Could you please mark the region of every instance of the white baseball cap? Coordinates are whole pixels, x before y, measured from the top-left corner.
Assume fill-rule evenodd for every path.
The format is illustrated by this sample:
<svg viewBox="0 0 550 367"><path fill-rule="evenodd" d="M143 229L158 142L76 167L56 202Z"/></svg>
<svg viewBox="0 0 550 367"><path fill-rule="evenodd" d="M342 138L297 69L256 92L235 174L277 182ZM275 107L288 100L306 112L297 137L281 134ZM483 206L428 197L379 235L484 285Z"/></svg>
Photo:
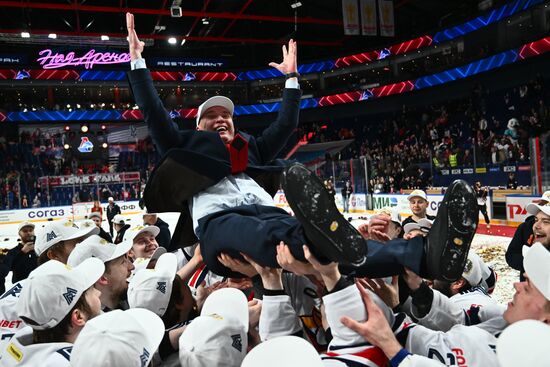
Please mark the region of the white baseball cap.
<svg viewBox="0 0 550 367"><path fill-rule="evenodd" d="M550 189L549 191L545 191L542 195L540 199L538 200L540 205L540 201L550 202Z"/></svg>
<svg viewBox="0 0 550 367"><path fill-rule="evenodd" d="M405 235L413 230L419 229L423 232L428 233L432 227L433 221L430 220L426 218L422 218L417 222L413 222L405 224L403 228L404 228Z"/></svg>
<svg viewBox="0 0 550 367"><path fill-rule="evenodd" d="M128 284L128 303L131 308L144 308L149 310L162 317L166 311L172 293L173 283L177 270L177 258L175 254L171 253L164 253L158 260L154 269L142 269L136 272Z"/></svg>
<svg viewBox="0 0 550 367"><path fill-rule="evenodd" d="M550 215L550 202L545 204L541 205L533 203L528 204L526 208L527 212L532 215L536 215L537 214L541 211L547 215Z"/></svg>
<svg viewBox="0 0 550 367"><path fill-rule="evenodd" d="M407 196L407 200L409 200L415 197L419 197L427 201L427 197L426 193L422 190L418 190L418 189L413 191Z"/></svg>
<svg viewBox="0 0 550 367"><path fill-rule="evenodd" d="M71 220L64 219L62 220L48 222L40 231L35 244L35 253L39 256L46 251L52 246L62 241L70 240L95 234L98 234L100 230L96 225L80 227Z"/></svg>
<svg viewBox="0 0 550 367"><path fill-rule="evenodd" d="M550 300L550 252L540 243L535 243L529 250L524 258L524 266L526 273L533 285L544 295L547 300Z"/></svg>
<svg viewBox="0 0 550 367"><path fill-rule="evenodd" d="M324 365L318 353L312 345L302 338L294 336L283 336L268 340L254 347L247 355L243 361L241 367L260 367L300 366L315 367L323 367Z"/></svg>
<svg viewBox="0 0 550 367"><path fill-rule="evenodd" d="M24 322L19 317L17 311L17 305L21 292L27 282L26 278L12 285L4 294L0 295L0 312L1 318L5 321L0 324L0 334L4 334L13 333L17 330L25 326Z"/></svg>
<svg viewBox="0 0 550 367"><path fill-rule="evenodd" d="M471 250L468 255L464 270L462 276L472 287L480 284L482 280L482 264L483 260L476 254Z"/></svg>
<svg viewBox="0 0 550 367"><path fill-rule="evenodd" d="M109 202L113 202L114 200L114 198L113 197L109 197L108 200Z"/></svg>
<svg viewBox="0 0 550 367"><path fill-rule="evenodd" d="M141 234L146 232L150 233L154 236L156 237L160 232L160 231L159 227L153 225L147 226L138 225L127 229L125 233L124 234L123 241L128 241L132 243L133 243L134 239L137 237Z"/></svg>
<svg viewBox="0 0 550 367"><path fill-rule="evenodd" d="M35 228L35 225L33 223L26 221L22 222L18 225L18 232L21 231L22 228L26 227L30 227Z"/></svg>
<svg viewBox="0 0 550 367"><path fill-rule="evenodd" d="M122 215L118 214L113 217L113 223L116 224L120 224L124 225L125 223L125 219Z"/></svg>
<svg viewBox="0 0 550 367"><path fill-rule="evenodd" d="M21 292L17 306L17 310L19 317L31 320L36 324L29 325L34 329L43 330L55 327L70 311L86 290L92 286L103 275L105 267L102 261L94 258L90 258L73 268L56 260L51 260L38 267L30 274L24 287Z"/></svg>
<svg viewBox="0 0 550 367"><path fill-rule="evenodd" d="M199 106L196 118L196 125L198 126L203 113L207 110L212 107L219 106L226 108L230 113L233 117L234 109L234 104L231 99L224 96L215 96L208 99Z"/></svg>
<svg viewBox="0 0 550 367"><path fill-rule="evenodd" d="M540 367L546 367L549 365L548 360L548 340L550 340L550 326L542 322L534 320L522 320L512 324L505 329L497 340L497 357L501 367L515 367L519 366Z"/></svg>
<svg viewBox="0 0 550 367"><path fill-rule="evenodd" d="M391 221L397 223L395 224L401 225L401 216L398 209L393 207L386 206L379 210L381 214L385 214L389 216Z"/></svg>
<svg viewBox="0 0 550 367"><path fill-rule="evenodd" d="M104 313L88 321L76 339L71 354L71 367L101 367L106 366L129 367L148 366L150 361L161 342L165 332L164 324L160 318L149 310L136 308L124 311L116 310Z"/></svg>
<svg viewBox="0 0 550 367"><path fill-rule="evenodd" d="M92 257L101 259L105 263L115 259L129 252L132 247L132 244L128 242L123 242L117 245L111 243L97 235L92 235L80 243L75 246L68 259L67 264L74 267L77 266L85 260Z"/></svg>
<svg viewBox="0 0 550 367"><path fill-rule="evenodd" d="M101 219L101 214L98 212L91 212L88 216L89 219L93 219L91 218L96 217L100 219Z"/></svg>
<svg viewBox="0 0 550 367"><path fill-rule="evenodd" d="M225 288L213 292L206 300L200 316L194 319L181 336L179 342L179 353L181 366L205 367L240 366L247 352L248 341L247 336L249 321L247 299L241 291L234 288Z"/></svg>

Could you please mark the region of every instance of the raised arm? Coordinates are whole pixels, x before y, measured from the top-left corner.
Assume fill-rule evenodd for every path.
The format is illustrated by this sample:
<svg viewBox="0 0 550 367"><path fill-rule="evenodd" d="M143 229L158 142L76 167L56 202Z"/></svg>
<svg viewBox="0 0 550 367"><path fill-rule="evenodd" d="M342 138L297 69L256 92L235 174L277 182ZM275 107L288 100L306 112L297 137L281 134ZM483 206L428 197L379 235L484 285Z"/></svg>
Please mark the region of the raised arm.
<svg viewBox="0 0 550 367"><path fill-rule="evenodd" d="M128 73L130 87L132 91L136 102L139 107L155 145L162 156L167 150L180 145L183 138L182 133L177 126L172 120L168 112L164 107L153 84L150 72L146 69L145 62L141 55L144 48L144 42L140 41L135 30L133 14L127 12L126 16L128 35L129 50L132 66L132 71Z"/></svg>
<svg viewBox="0 0 550 367"><path fill-rule="evenodd" d="M267 162L276 158L297 126L299 119L300 102L301 94L296 76L292 76L286 80L280 109L277 118L269 127L265 129L258 141L259 150L263 161ZM295 41L291 39L288 44L288 48L284 45L282 46L283 60L281 63L270 62L269 66L274 67L287 77L293 73L297 73L297 46Z"/></svg>

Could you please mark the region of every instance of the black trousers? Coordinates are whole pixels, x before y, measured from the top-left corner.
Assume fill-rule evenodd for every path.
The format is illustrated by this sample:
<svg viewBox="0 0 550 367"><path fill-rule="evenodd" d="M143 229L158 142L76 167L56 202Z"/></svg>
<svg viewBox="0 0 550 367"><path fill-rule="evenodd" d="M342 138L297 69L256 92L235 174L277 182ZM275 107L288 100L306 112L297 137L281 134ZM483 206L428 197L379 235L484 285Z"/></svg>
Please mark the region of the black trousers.
<svg viewBox="0 0 550 367"><path fill-rule="evenodd" d="M217 261L217 256L223 252L235 258L241 258L240 253L245 253L261 265L272 267L279 267L276 258L276 246L281 241L285 242L296 259L305 261L302 245L310 243L305 236L303 228L299 221L280 208L257 205L247 205L229 209L215 213L200 219L198 235L201 245L201 252L206 265L212 272L224 276L238 276ZM377 278L400 274L405 266L409 268L419 275L423 272L423 238L415 238L409 241L401 239L391 241L385 244L375 241L365 240L368 250L367 261L361 266L357 268L341 266L341 271L345 274ZM315 255L315 244L310 244L310 248Z"/></svg>
<svg viewBox="0 0 550 367"><path fill-rule="evenodd" d="M478 204L479 211L483 214L485 221L486 224L490 224L490 220L488 214L486 204L480 205Z"/></svg>

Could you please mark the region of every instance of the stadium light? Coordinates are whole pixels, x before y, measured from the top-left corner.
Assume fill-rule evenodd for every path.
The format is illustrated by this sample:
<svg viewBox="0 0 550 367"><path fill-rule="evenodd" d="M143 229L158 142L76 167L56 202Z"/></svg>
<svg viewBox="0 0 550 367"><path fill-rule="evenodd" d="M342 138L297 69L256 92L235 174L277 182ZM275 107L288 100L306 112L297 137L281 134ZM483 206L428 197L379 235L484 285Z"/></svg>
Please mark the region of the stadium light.
<svg viewBox="0 0 550 367"><path fill-rule="evenodd" d="M108 146L109 145L105 142L103 143L102 144L102 148L106 149Z"/></svg>
<svg viewBox="0 0 550 367"><path fill-rule="evenodd" d="M89 127L86 125L82 125L81 127L81 131L84 133L88 132L89 131Z"/></svg>
<svg viewBox="0 0 550 367"><path fill-rule="evenodd" d="M105 35L101 35L100 39L103 41L108 41L110 39L109 36Z"/></svg>
<svg viewBox="0 0 550 367"><path fill-rule="evenodd" d="M302 6L302 3L299 1L297 1L295 2L290 5L292 9L296 9Z"/></svg>
<svg viewBox="0 0 550 367"><path fill-rule="evenodd" d="M107 128L107 126L105 125L101 125L101 130L106 130Z"/></svg>
<svg viewBox="0 0 550 367"><path fill-rule="evenodd" d="M66 143L65 145L64 143L64 149L67 150L70 148L70 145Z"/></svg>
<svg viewBox="0 0 550 367"><path fill-rule="evenodd" d="M57 34L54 33L50 33L48 36L48 38L53 39L57 39Z"/></svg>
<svg viewBox="0 0 550 367"><path fill-rule="evenodd" d="M28 32L21 32L21 37L24 38L30 38L30 33Z"/></svg>
<svg viewBox="0 0 550 367"><path fill-rule="evenodd" d="M64 128L65 131L69 131L70 130L70 126L68 125L67 124Z"/></svg>
<svg viewBox="0 0 550 367"><path fill-rule="evenodd" d="M168 39L168 43L172 45L175 45L177 43L177 39L175 37L171 37Z"/></svg>

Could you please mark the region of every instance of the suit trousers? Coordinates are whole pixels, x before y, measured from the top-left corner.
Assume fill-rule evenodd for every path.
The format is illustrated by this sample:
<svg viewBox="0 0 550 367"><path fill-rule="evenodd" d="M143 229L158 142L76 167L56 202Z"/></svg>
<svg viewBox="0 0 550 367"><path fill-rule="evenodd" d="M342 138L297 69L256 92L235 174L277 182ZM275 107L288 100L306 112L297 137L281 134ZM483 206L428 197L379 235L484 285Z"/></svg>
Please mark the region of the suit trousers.
<svg viewBox="0 0 550 367"><path fill-rule="evenodd" d="M245 253L262 266L279 267L276 258L276 246L281 241L288 245L291 252L296 259L306 262L302 246L306 243L317 258L322 258L321 251L316 250L315 244L310 244L299 221L280 208L260 205L244 205L220 211L199 219L198 235L201 246L201 251L205 264L210 270L219 275L232 277L242 276L231 271L216 260L218 255L223 252L237 259L242 259L241 253ZM343 274L376 278L399 274L403 273L403 267L407 267L418 274L423 274L424 247L422 238L418 237L410 240L397 239L385 243L369 240L365 240L368 250L367 261L359 267L341 265L340 269Z"/></svg>

